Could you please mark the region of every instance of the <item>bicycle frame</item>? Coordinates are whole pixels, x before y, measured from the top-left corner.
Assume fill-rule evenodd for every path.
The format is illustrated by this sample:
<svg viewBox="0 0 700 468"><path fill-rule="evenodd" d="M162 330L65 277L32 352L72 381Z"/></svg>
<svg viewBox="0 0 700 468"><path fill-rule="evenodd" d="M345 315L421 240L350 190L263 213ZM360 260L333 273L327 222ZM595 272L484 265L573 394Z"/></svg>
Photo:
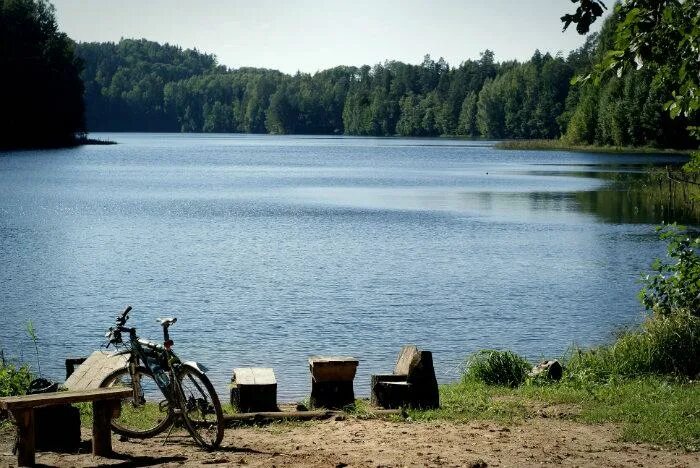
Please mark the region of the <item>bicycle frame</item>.
<svg viewBox="0 0 700 468"><path fill-rule="evenodd" d="M208 450L218 446L223 438L224 418L220 401L212 384L206 375L207 368L195 362L182 362L172 350L173 342L170 338L168 328L177 321L177 318L160 319L163 330L163 343L161 344L138 338L135 328L125 327L131 307L130 306L117 318L116 327L111 327L105 336L109 338L109 344L124 345L125 349L116 352L115 355L127 356L127 366L116 370L102 381L102 386L111 386L130 375L129 385L133 391L133 395L129 399L135 412L148 411L148 404L157 403L161 412L167 413L164 418L153 420L154 425L146 427L138 427L131 424L133 420L112 421L112 426L115 431L128 437L144 438L154 436L167 428L170 422L171 431L175 427L173 418L183 421L186 428L197 442ZM129 334L128 344L122 339L122 334ZM155 382L155 386L145 386L151 380Z"/></svg>
<svg viewBox="0 0 700 468"><path fill-rule="evenodd" d="M129 332L129 343L128 348L118 352L114 355L129 355L128 362L129 372L132 377L136 374L136 369L140 363L151 372L157 385L175 413L179 411L180 382L176 376L178 368L183 365L190 365L204 374L209 370L203 365L194 361L182 362L170 348L172 341L170 340L167 327L164 327L164 346L138 337L134 328L121 327L121 331ZM136 379L132 379L135 399L141 394L140 382Z"/></svg>

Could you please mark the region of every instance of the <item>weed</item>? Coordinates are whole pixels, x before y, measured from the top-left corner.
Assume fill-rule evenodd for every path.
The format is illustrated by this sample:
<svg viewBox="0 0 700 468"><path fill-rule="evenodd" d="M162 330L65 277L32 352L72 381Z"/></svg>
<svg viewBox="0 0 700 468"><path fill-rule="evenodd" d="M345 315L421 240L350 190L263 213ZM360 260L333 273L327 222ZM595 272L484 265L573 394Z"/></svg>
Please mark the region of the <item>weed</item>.
<svg viewBox="0 0 700 468"><path fill-rule="evenodd" d="M511 351L482 350L473 354L467 359L464 380L473 380L491 385L498 385L515 387L523 383L531 366L526 360Z"/></svg>

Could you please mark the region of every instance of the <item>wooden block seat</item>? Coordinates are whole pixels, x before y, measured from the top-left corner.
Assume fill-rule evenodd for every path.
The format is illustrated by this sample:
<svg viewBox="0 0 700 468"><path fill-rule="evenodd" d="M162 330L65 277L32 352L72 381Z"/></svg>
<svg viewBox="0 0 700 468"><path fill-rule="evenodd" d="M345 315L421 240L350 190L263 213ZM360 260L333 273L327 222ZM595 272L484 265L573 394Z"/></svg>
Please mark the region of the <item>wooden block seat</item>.
<svg viewBox="0 0 700 468"><path fill-rule="evenodd" d="M372 404L386 408L412 407L419 408L439 408L439 392L431 352L418 349L415 345L408 345L401 348L393 374L377 374L371 376L371 400Z"/></svg>
<svg viewBox="0 0 700 468"><path fill-rule="evenodd" d="M238 409L240 413L275 411L278 409L276 400L277 388L277 382L272 368L261 368L245 367L243 368L234 368L231 382L231 404Z"/></svg>
<svg viewBox="0 0 700 468"><path fill-rule="evenodd" d="M116 370L121 368L126 367L128 359L127 355L117 355L103 351L95 351L87 358L83 360L74 371L70 373L62 387L71 390L79 391L99 388L103 380L110 374ZM82 359L71 359L66 361L68 374L69 361L74 365Z"/></svg>
<svg viewBox="0 0 700 468"><path fill-rule="evenodd" d="M0 408L11 413L17 425L18 435L18 466L32 466L35 462L35 420L34 413L35 409L84 402L92 402L93 412L93 426L92 430L93 442L93 454L99 456L108 456L112 454L110 420L119 415L122 400L132 394L132 389L114 388L79 391L71 391L19 396L0 398Z"/></svg>
<svg viewBox="0 0 700 468"><path fill-rule="evenodd" d="M355 358L348 356L312 356L309 360L309 367L312 379L312 388L310 402L311 407L336 408L341 408L355 403L353 383L359 361Z"/></svg>

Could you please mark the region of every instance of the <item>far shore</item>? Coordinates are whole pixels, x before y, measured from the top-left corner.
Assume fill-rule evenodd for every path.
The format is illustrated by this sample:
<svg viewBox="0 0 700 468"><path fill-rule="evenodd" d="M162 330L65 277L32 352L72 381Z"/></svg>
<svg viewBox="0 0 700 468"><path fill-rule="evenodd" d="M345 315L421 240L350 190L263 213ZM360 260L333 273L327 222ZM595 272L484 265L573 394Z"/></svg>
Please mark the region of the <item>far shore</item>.
<svg viewBox="0 0 700 468"><path fill-rule="evenodd" d="M659 148L648 146L637 147L631 146L607 146L585 145L576 145L568 144L560 140L554 140L539 139L535 140L506 140L498 142L494 147L505 150L533 150L556 151L564 151L598 153L621 154L650 154L681 155L688 156L694 151L690 149L681 149Z"/></svg>

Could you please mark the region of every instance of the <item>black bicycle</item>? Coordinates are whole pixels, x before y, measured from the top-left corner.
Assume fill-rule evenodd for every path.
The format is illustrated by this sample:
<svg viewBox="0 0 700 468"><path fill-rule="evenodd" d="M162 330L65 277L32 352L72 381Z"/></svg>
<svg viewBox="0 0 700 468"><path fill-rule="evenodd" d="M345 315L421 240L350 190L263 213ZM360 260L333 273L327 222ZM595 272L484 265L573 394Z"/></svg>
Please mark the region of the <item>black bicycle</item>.
<svg viewBox="0 0 700 468"><path fill-rule="evenodd" d="M128 306L116 320L116 326L110 328L106 336L109 340L108 346L127 347L114 355L127 355L127 366L113 372L103 380L101 387L114 387L121 386L133 389L133 394L123 402L121 414L111 420L112 430L127 437L140 438L152 437L178 424L182 423L198 444L207 449L214 449L220 445L224 432L223 413L219 398L206 374L207 368L195 362L182 362L172 350L173 342L169 335L169 327L177 322L176 318L159 319L163 332L163 344L137 338L136 329L125 326L132 308ZM128 341L124 342L124 335L128 336Z"/></svg>

